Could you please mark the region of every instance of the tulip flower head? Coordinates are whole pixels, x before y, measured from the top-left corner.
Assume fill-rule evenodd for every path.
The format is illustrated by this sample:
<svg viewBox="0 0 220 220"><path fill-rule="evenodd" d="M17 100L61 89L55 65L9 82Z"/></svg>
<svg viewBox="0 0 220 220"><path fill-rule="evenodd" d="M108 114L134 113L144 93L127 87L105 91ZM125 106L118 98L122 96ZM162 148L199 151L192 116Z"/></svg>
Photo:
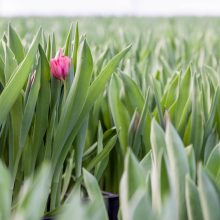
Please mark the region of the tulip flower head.
<svg viewBox="0 0 220 220"><path fill-rule="evenodd" d="M55 58L52 58L50 61L50 71L53 77L54 77L59 80L65 80L67 76L69 73L70 68L71 60L69 57L64 55L62 51L62 49L61 48Z"/></svg>

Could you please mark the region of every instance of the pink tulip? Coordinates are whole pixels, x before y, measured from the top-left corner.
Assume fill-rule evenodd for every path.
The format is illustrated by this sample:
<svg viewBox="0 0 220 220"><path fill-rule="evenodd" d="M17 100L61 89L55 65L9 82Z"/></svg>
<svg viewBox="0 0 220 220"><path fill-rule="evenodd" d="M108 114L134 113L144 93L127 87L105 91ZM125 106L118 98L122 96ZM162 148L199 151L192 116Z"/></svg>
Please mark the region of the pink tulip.
<svg viewBox="0 0 220 220"><path fill-rule="evenodd" d="M60 49L56 57L51 59L50 62L50 69L51 73L56 79L61 80L65 80L67 76L69 73L71 61L71 59L63 54L62 49Z"/></svg>

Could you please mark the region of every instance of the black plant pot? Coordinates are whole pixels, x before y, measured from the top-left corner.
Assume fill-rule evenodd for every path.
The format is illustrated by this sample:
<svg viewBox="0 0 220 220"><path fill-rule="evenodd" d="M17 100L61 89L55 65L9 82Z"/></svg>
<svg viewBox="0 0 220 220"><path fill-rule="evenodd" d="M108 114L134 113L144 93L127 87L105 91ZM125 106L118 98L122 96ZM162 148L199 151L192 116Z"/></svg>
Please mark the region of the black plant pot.
<svg viewBox="0 0 220 220"><path fill-rule="evenodd" d="M115 194L113 194L109 192L102 192L103 197L107 208L109 219L110 220L118 220L117 215L118 215L119 205L119 196ZM41 220L54 220L54 217L43 217L43 219ZM84 201L84 202L88 201L88 199L87 197Z"/></svg>
<svg viewBox="0 0 220 220"><path fill-rule="evenodd" d="M117 218L119 207L119 197L118 195L107 192L102 192L104 199L105 200L108 212L109 220L116 220L119 218Z"/></svg>

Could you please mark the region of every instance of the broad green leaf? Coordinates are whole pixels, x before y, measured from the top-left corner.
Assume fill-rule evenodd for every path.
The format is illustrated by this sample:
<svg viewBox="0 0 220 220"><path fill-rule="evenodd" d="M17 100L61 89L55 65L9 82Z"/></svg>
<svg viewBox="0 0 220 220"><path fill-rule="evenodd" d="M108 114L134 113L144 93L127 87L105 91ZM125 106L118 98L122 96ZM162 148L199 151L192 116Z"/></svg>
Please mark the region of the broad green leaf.
<svg viewBox="0 0 220 220"><path fill-rule="evenodd" d="M145 185L144 171L143 171L141 166L137 160L132 152L128 149L126 156L125 161L124 171L120 182L120 205L122 217L122 219L132 219L130 215L130 211L129 202L134 195L140 190L146 190Z"/></svg>
<svg viewBox="0 0 220 220"><path fill-rule="evenodd" d="M185 198L184 200L185 194L185 177L189 172L189 170L187 156L185 151L184 146L181 140L173 126L169 122L166 129L166 145L168 157L170 165L171 173L171 177L172 185L174 192L178 209L178 215L180 220L184 220L186 217Z"/></svg>
<svg viewBox="0 0 220 220"><path fill-rule="evenodd" d="M140 119L140 115L139 114L136 109L135 111L130 122L130 124L128 130L128 146L130 146L133 150L137 150L132 147L136 147L134 148L138 147L141 148L138 146L134 145L134 141L136 130L137 132L138 124Z"/></svg>
<svg viewBox="0 0 220 220"><path fill-rule="evenodd" d="M31 125L31 123L33 119L34 112L37 100L40 87L41 66L39 62L37 68L37 70L32 75L29 82L30 86L30 91L28 97L27 102L24 109L24 114L22 120L21 130L20 135L20 142L19 146L22 147L23 147Z"/></svg>
<svg viewBox="0 0 220 220"><path fill-rule="evenodd" d="M163 117L162 107L160 101L159 92L157 86L157 84L155 78L151 77L150 80L151 78L151 86L153 91L154 97L156 103L157 109L156 108L159 118L160 124L163 128L165 127Z"/></svg>
<svg viewBox="0 0 220 220"><path fill-rule="evenodd" d="M112 58L99 75L93 82L90 87L89 90L85 105L84 106L83 110L80 115L75 126L72 131L71 134L66 142L64 147L62 150L61 157L65 160L67 153L68 155L69 148L82 124L83 120L91 109L97 97L100 93L102 93L105 88L106 82L110 79L111 75L114 71L121 60L126 54L129 50L130 46L120 52Z"/></svg>
<svg viewBox="0 0 220 220"><path fill-rule="evenodd" d="M154 158L154 161L155 159L156 163L159 163L161 159L163 153L165 152L166 148L165 138L165 134L163 130L156 121L154 118L151 123L151 145Z"/></svg>
<svg viewBox="0 0 220 220"><path fill-rule="evenodd" d="M201 93L199 93L198 82L194 75L193 81L192 100L192 115L191 122L190 139L191 143L192 143L195 150L195 154L197 159L198 159L201 157L201 153L203 141L204 129L203 121L202 112L200 108L201 103L200 102L200 97Z"/></svg>
<svg viewBox="0 0 220 220"><path fill-rule="evenodd" d="M177 129L181 137L182 136L183 136L187 126L187 121L189 121L189 119L192 109L192 102L191 97L189 97L183 109L182 114L180 118L179 123L177 123Z"/></svg>
<svg viewBox="0 0 220 220"><path fill-rule="evenodd" d="M214 94L213 101L211 107L210 114L209 112L209 117L205 125L205 129L204 138L205 139L209 136L213 128L213 125L215 121L214 121L216 113L216 110L219 98L219 88L218 86L215 92L215 96Z"/></svg>
<svg viewBox="0 0 220 220"><path fill-rule="evenodd" d="M47 47L46 51L47 59L49 60L51 57L51 38L49 34L48 39Z"/></svg>
<svg viewBox="0 0 220 220"><path fill-rule="evenodd" d="M190 94L191 88L191 81L192 81L190 65L186 70L182 79L180 82L179 93L178 99L177 99L175 115L176 121L179 121L181 119L182 111L184 108L187 102L188 98Z"/></svg>
<svg viewBox="0 0 220 220"><path fill-rule="evenodd" d="M191 145L187 147L186 150L187 155L188 159L188 163L190 172L190 176L192 180L196 180L196 160L194 150L192 145Z"/></svg>
<svg viewBox="0 0 220 220"><path fill-rule="evenodd" d="M206 167L209 172L210 172L213 177L214 178L215 178L219 181L216 183L220 184L220 169L219 165L220 157L220 144L219 144L217 145L216 145L210 154L206 163Z"/></svg>
<svg viewBox="0 0 220 220"><path fill-rule="evenodd" d="M79 189L74 189L71 191L71 195L69 201L62 209L60 213L58 213L58 215L57 219L60 220L68 219L72 219L91 220L101 220L105 219L105 217L103 218L105 210L106 209L100 209L100 202L98 201L89 201L87 197L86 201L87 200L86 202L82 202L82 200L80 197L80 193Z"/></svg>
<svg viewBox="0 0 220 220"><path fill-rule="evenodd" d="M146 219L146 216L149 219L157 219L157 218L154 212L153 212L150 199L148 195L144 190L140 189L140 190L135 193L135 194L129 202L129 208L127 211L129 214L129 218L130 220L134 220L137 219L142 220Z"/></svg>
<svg viewBox="0 0 220 220"><path fill-rule="evenodd" d="M142 111L144 104L144 99L138 86L130 77L125 74L122 74L120 75L123 82L125 96L125 100L123 101L127 104L125 105L131 108L130 109L134 111L137 107L137 109L139 113Z"/></svg>
<svg viewBox="0 0 220 220"><path fill-rule="evenodd" d="M75 77L74 82L71 87L69 92L65 103L62 110L59 122L54 138L54 147L53 162L57 163L58 158L68 137L71 133L77 122L77 120L81 113L85 104L88 93L93 66L93 62L90 50L87 44L86 40L84 40L83 44L80 51L77 66L77 71ZM85 118L83 116L82 120Z"/></svg>
<svg viewBox="0 0 220 220"><path fill-rule="evenodd" d="M217 133L213 131L208 137L206 142L204 146L204 159L203 159L205 164L206 164L209 157L211 153L214 148L218 143L219 142L218 139L218 135Z"/></svg>
<svg viewBox="0 0 220 220"><path fill-rule="evenodd" d="M72 174L74 166L74 153L75 153L73 150L70 156L67 160L67 164L65 170L64 172L63 170L63 182L62 186L61 199L62 200L66 197L68 189L69 188L72 177Z"/></svg>
<svg viewBox="0 0 220 220"><path fill-rule="evenodd" d="M174 74L171 81L165 85L167 85L167 88L165 88L164 94L162 98L161 103L162 103L164 108L166 109L170 109L168 108L174 103L177 98L177 90L180 76L178 75L180 74Z"/></svg>
<svg viewBox="0 0 220 220"><path fill-rule="evenodd" d="M1 57L0 58L0 82L3 86L5 81L4 70L4 65L5 65Z"/></svg>
<svg viewBox="0 0 220 220"><path fill-rule="evenodd" d="M99 123L98 127L97 148L97 154L99 154L103 149L103 130L101 124L102 123ZM94 176L95 176L98 181L101 177L100 175L103 171L103 169L105 169L108 162L108 156L107 159L100 162L100 164L99 162L95 168Z"/></svg>
<svg viewBox="0 0 220 220"><path fill-rule="evenodd" d="M40 57L40 61L39 59L41 69L40 70L41 75L40 80L40 88L38 96L36 105L35 120L34 127L33 136L32 140L33 144L31 152L32 154L32 160L31 158L32 165L31 169L33 170L29 172L33 172L37 158L38 152L40 151L40 147L42 146L44 136L48 126L48 116L49 108L51 97L50 90L50 86L49 82L50 78L50 70L46 55L41 45L39 47Z"/></svg>
<svg viewBox="0 0 220 220"><path fill-rule="evenodd" d="M75 156L75 172L76 178L80 177L81 176L82 166L82 161L84 149L85 145L86 137L88 126L88 117L87 117L84 122L83 125L79 131L78 135L76 139L76 143Z"/></svg>
<svg viewBox="0 0 220 220"><path fill-rule="evenodd" d="M161 212L163 195L163 191L165 192L167 191L165 181L167 181L162 179L165 175L167 176L166 170L166 166L162 166L163 164L162 157L166 150L165 136L164 132L154 119L153 118L151 125L151 142L153 158L152 161L151 178L152 184L151 182L152 190L152 204L156 211L159 213Z"/></svg>
<svg viewBox="0 0 220 220"><path fill-rule="evenodd" d="M193 180L188 176L186 176L186 192L185 190L186 203L188 219L191 220L196 220L198 219L203 220L202 210L201 206L200 201L198 190Z"/></svg>
<svg viewBox="0 0 220 220"><path fill-rule="evenodd" d="M134 155L129 149L126 155L125 162L124 174L125 172L127 180L127 185L126 189L128 190L128 198L131 198L134 194L139 188L140 187L144 187L145 180L144 177L142 168Z"/></svg>
<svg viewBox="0 0 220 220"><path fill-rule="evenodd" d="M13 219L16 220L23 218L21 219L27 219L38 220L43 216L45 208L46 208L47 201L50 189L50 180L51 182L50 168L48 164L44 164L41 168L37 175L34 179L32 183L30 182L23 186L24 187L20 194L18 207L16 209L16 213ZM37 206L35 205L38 204Z"/></svg>
<svg viewBox="0 0 220 220"><path fill-rule="evenodd" d="M56 49L57 51L56 46L56 40L54 32L52 35L51 49L51 57L55 57L56 53Z"/></svg>
<svg viewBox="0 0 220 220"><path fill-rule="evenodd" d="M0 181L0 192L1 196L0 201L0 219L3 220L10 219L11 206L11 202L12 196L10 190L11 190L10 187L11 183L10 182L10 176L9 172L0 160L0 174L1 172Z"/></svg>
<svg viewBox="0 0 220 220"><path fill-rule="evenodd" d="M140 164L142 167L145 173L146 178L148 174L149 175L150 172L152 167L152 153L150 150L140 162Z"/></svg>
<svg viewBox="0 0 220 220"><path fill-rule="evenodd" d="M78 26L78 22L76 23L75 32L74 42L73 55L73 59L74 73L76 72L77 62L77 56L79 44L79 33Z"/></svg>
<svg viewBox="0 0 220 220"><path fill-rule="evenodd" d="M18 65L13 52L11 50L7 45L8 44L3 44L5 56L5 60L4 64L5 63L4 67L5 81L7 83L11 77L12 77L15 70L16 70L17 66Z"/></svg>
<svg viewBox="0 0 220 220"><path fill-rule="evenodd" d="M110 108L114 123L119 133L119 138L121 150L124 154L125 153L128 146L128 125L129 117L128 112L127 112L125 107L122 103L120 99L120 93L121 83L120 79L117 75L113 75L112 79L111 79L108 91L108 95L109 103Z"/></svg>
<svg viewBox="0 0 220 220"><path fill-rule="evenodd" d="M9 34L8 39L9 39L8 44L10 48L13 52L18 63L21 63L23 60L25 56L25 54L23 46L20 38L16 32L11 25L12 24L9 24L8 31L8 36Z"/></svg>
<svg viewBox="0 0 220 220"><path fill-rule="evenodd" d="M219 209L220 205L219 192L217 192L217 189L213 182L203 168L200 166L198 177L198 184L199 196L201 203L201 209L205 220L219 220L220 218L220 211Z"/></svg>
<svg viewBox="0 0 220 220"><path fill-rule="evenodd" d="M107 82L110 78L112 74L113 73L120 62L124 57L130 49L130 46L129 46L114 56L104 68L95 80L94 80L89 89L88 95L83 110L80 115L78 119L75 127L73 131L72 130L72 134L68 141L71 141L75 136L82 123L82 121L84 118L90 111L92 107L92 106L100 93L102 93L105 88L105 86Z"/></svg>
<svg viewBox="0 0 220 220"><path fill-rule="evenodd" d="M103 67L106 63L108 58L109 53L109 49L110 48L106 47L103 52L97 59L96 66L95 65L96 69L95 71L96 75L96 76L100 73Z"/></svg>
<svg viewBox="0 0 220 220"><path fill-rule="evenodd" d="M72 38L73 28L73 24L71 24L70 28L66 41L65 45L65 49L64 54L67 56L71 56Z"/></svg>
<svg viewBox="0 0 220 220"><path fill-rule="evenodd" d="M113 148L114 147L117 140L117 135L116 135L112 137L107 143L104 147L102 151L92 159L86 167L87 170L90 171L92 169L100 162L109 155L110 152Z"/></svg>
<svg viewBox="0 0 220 220"><path fill-rule="evenodd" d="M95 201L99 206L100 210L102 210L102 218L103 220L108 219L107 213L105 208L105 204L100 190L97 182L94 176L92 176L89 172L84 169L83 171L83 175L87 191L89 195L89 197L93 202Z"/></svg>
<svg viewBox="0 0 220 220"><path fill-rule="evenodd" d="M148 145L147 141L143 141L142 143L142 139L144 140L147 136L146 128L148 123L148 120L147 122L150 113L149 112L149 91L148 89L145 102L143 108L141 112L140 118L138 122L138 124L134 137L133 147L135 155L138 155L141 149L143 152L142 147L143 149L143 145L145 145L145 152L147 151L148 153L150 146L146 146Z"/></svg>
<svg viewBox="0 0 220 220"><path fill-rule="evenodd" d="M1 111L0 118L0 125L4 121L11 108L15 102L21 91L28 77L28 75L30 71L34 64L35 57L37 52L38 46L40 39L41 33L41 29L37 34L33 41L27 54L15 73L13 73L13 76L7 84L4 89L0 95L0 113Z"/></svg>

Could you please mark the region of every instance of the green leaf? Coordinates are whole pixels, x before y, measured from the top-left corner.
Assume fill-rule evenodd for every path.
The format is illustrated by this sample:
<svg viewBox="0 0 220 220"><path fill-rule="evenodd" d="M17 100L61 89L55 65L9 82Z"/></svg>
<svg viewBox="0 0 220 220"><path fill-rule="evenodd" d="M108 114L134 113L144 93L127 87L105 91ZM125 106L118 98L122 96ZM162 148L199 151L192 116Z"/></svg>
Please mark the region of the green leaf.
<svg viewBox="0 0 220 220"><path fill-rule="evenodd" d="M72 134L73 138L76 135L77 131L80 127L82 123L83 118L89 113L92 107L92 106L96 100L98 95L99 95L104 91L106 84L110 78L112 74L113 73L120 62L131 48L131 46L129 46L114 56L109 62L103 69L96 79L93 81L89 89L88 95L83 110L80 115L78 119L77 123ZM72 136L71 139L73 139Z"/></svg>
<svg viewBox="0 0 220 220"><path fill-rule="evenodd" d="M34 169L36 160L37 160L37 156L41 146L42 146L42 142L46 131L48 127L48 116L51 97L50 82L49 84L50 76L50 70L48 61L45 53L41 45L39 45L40 58L39 62L41 63L40 66L41 67L40 71L41 75L40 80L40 88L37 100L36 107L35 119L33 136L32 141L33 146L32 147L32 152L31 150L32 156L33 156L31 160L32 165L32 169L31 173Z"/></svg>
<svg viewBox="0 0 220 220"><path fill-rule="evenodd" d="M176 95L177 97L177 90L180 76L178 75L180 74L174 74L171 79L171 81L168 81L170 82L166 84L167 88L165 88L164 94L162 98L161 102L164 106L165 109L169 109L172 104L174 103L177 98Z"/></svg>
<svg viewBox="0 0 220 220"><path fill-rule="evenodd" d="M213 182L212 182L210 178L202 167L200 166L198 177L198 183L199 195L201 203L201 209L205 220L219 220L220 218L220 213L219 206L220 208L219 192L215 189L217 189Z"/></svg>
<svg viewBox="0 0 220 220"><path fill-rule="evenodd" d="M120 78L116 75L114 74L110 82L108 93L109 104L114 123L119 133L119 139L121 150L124 154L125 153L128 146L128 124L129 118L128 113L125 107L122 103L120 99L120 91L121 85Z"/></svg>
<svg viewBox="0 0 220 220"><path fill-rule="evenodd" d="M202 113L200 106L201 106L200 99L200 97L201 93L199 92L198 83L196 78L195 75L193 81L192 100L192 115L191 122L190 139L191 143L192 143L195 150L195 154L197 159L198 159L201 157L201 153L203 141L204 129Z"/></svg>
<svg viewBox="0 0 220 220"><path fill-rule="evenodd" d="M152 167L152 153L150 150L140 162L140 164L142 167L145 173L146 178L148 174L149 175L150 172Z"/></svg>
<svg viewBox="0 0 220 220"><path fill-rule="evenodd" d="M99 181L103 173L106 168L107 164L108 166L109 156L107 157L99 163L97 165L95 168L94 176L96 177L97 181ZM103 149L103 132L102 128L101 123L99 123L98 132L97 150L97 154L99 154Z"/></svg>
<svg viewBox="0 0 220 220"><path fill-rule="evenodd" d="M151 86L153 90L154 98L156 103L157 109L156 109L159 116L160 125L164 128L165 124L164 126L163 114L162 107L160 101L159 92L157 87L157 83L155 78L152 77L150 78L151 82Z"/></svg>
<svg viewBox="0 0 220 220"><path fill-rule="evenodd" d="M134 145L134 141L136 130L137 132L138 125L140 118L140 116L138 112L137 111L136 109L135 111L130 122L130 124L128 130L128 146L129 146L135 151L137 147L140 148L140 146L138 146ZM137 156L136 152L135 153Z"/></svg>
<svg viewBox="0 0 220 220"><path fill-rule="evenodd" d="M5 65L1 57L0 58L0 82L3 86L5 82L4 69L4 65Z"/></svg>
<svg viewBox="0 0 220 220"><path fill-rule="evenodd" d="M48 164L44 164L41 168L37 175L34 179L33 182L28 182L24 185L19 197L19 203L17 208L16 209L15 219L21 219L19 218L26 219L38 220L43 216L46 206L48 197L50 190L50 180L51 182L50 168ZM38 204L37 206L35 205Z"/></svg>
<svg viewBox="0 0 220 220"><path fill-rule="evenodd" d="M75 161L74 160L74 151L72 151L70 156L66 161L68 162L66 162L67 164L65 168L65 171L63 171L63 177L62 175L63 181L62 186L61 199L59 200L63 200L66 196L66 195L70 193L67 193L69 186L70 188L70 183L72 178L72 174L74 166Z"/></svg>
<svg viewBox="0 0 220 220"><path fill-rule="evenodd" d="M207 169L214 178L215 178L219 177L220 173L219 160L220 162L220 144L219 144L217 145L216 145L210 154L207 161L206 166ZM220 184L220 179L218 181Z"/></svg>
<svg viewBox="0 0 220 220"><path fill-rule="evenodd" d="M83 171L83 175L86 187L89 197L92 201L93 202L95 201L99 206L99 207L102 211L102 218L103 220L108 219L107 213L105 208L105 204L103 200L103 197L99 188L98 183L95 178L94 176L93 176L88 172L84 169Z"/></svg>
<svg viewBox="0 0 220 220"><path fill-rule="evenodd" d="M21 91L28 77L28 75L31 69L34 64L34 59L35 59L41 34L41 29L37 34L33 41L27 54L22 62L16 71L13 75L13 76L7 84L3 90L0 96L0 125L4 121L11 108L15 102Z"/></svg>
<svg viewBox="0 0 220 220"><path fill-rule="evenodd" d="M91 77L92 76L93 62L92 57L89 46L88 47L87 43L85 39L81 48L79 57L77 65L77 71L75 77L74 82L71 87L62 110L58 126L55 134L54 141L54 147L53 162L57 163L58 158L68 137L71 133L77 122L77 120L81 113L85 104L88 93ZM85 118L83 116L82 120Z"/></svg>
<svg viewBox="0 0 220 220"><path fill-rule="evenodd" d="M48 39L47 47L46 51L47 59L49 60L51 57L51 39L49 34Z"/></svg>
<svg viewBox="0 0 220 220"><path fill-rule="evenodd" d="M145 183L144 172L141 165L139 163L132 152L128 149L126 156L125 161L124 171L120 182L120 205L122 217L122 219L131 219L130 212L129 202L135 194L136 193L140 190L144 190L146 192L146 187Z"/></svg>
<svg viewBox="0 0 220 220"><path fill-rule="evenodd" d="M51 51L51 57L55 57L56 53L56 40L54 32L52 35Z"/></svg>
<svg viewBox="0 0 220 220"><path fill-rule="evenodd" d="M151 135L150 135L152 151L153 153L154 159L158 164L160 161L162 156L166 149L165 136L165 134L163 130L156 121L154 118L151 123Z"/></svg>
<svg viewBox="0 0 220 220"><path fill-rule="evenodd" d="M24 49L20 38L16 32L10 24L9 23L8 32L9 37L8 35L9 42L8 43L10 48L13 52L18 63L21 63L23 60L25 56Z"/></svg>
<svg viewBox="0 0 220 220"><path fill-rule="evenodd" d="M76 143L75 156L75 168L76 178L80 177L81 176L82 166L82 161L84 149L85 145L86 137L88 126L88 117L87 117L84 122L83 125L79 131L78 135L76 139Z"/></svg>
<svg viewBox="0 0 220 220"><path fill-rule="evenodd" d="M179 121L179 118L178 121L180 123L177 123L177 129L181 137L182 136L183 136L187 126L187 121L189 121L190 116L192 109L192 102L191 97L189 97L186 103L182 112L182 114Z"/></svg>
<svg viewBox="0 0 220 220"><path fill-rule="evenodd" d="M174 190L176 201L178 207L178 211L179 219L182 220L186 219L186 214L185 201L184 196L185 198L185 177L189 172L188 162L186 153L184 147L184 146L181 140L173 126L169 122L166 129L166 145L168 156L170 163L171 180L174 185Z"/></svg>
<svg viewBox="0 0 220 220"><path fill-rule="evenodd" d="M215 92L215 96L214 94L213 101L211 107L210 114L209 112L209 117L205 125L205 129L204 138L205 139L209 136L212 131L215 121L216 109L218 104L219 98L219 90L220 90L218 86Z"/></svg>
<svg viewBox="0 0 220 220"><path fill-rule="evenodd" d="M186 70L182 79L180 82L179 94L176 105L175 116L177 123L181 118L182 114L182 110L183 110L187 102L189 95L190 95L192 79L191 74L191 72L190 65Z"/></svg>
<svg viewBox="0 0 220 220"><path fill-rule="evenodd" d="M153 156L152 161L154 161L152 164L151 172L152 192L152 204L155 209L158 213L160 213L162 208L162 201L169 188L168 179L167 169L163 159L162 157L164 153L165 155L166 149L165 136L164 132L157 122L153 119L151 125L151 143Z"/></svg>
<svg viewBox="0 0 220 220"><path fill-rule="evenodd" d="M187 155L188 159L188 163L190 172L190 176L192 180L196 180L196 160L193 146L191 145L187 147L186 150Z"/></svg>
<svg viewBox="0 0 220 220"><path fill-rule="evenodd" d="M24 114L22 120L21 130L20 135L20 142L19 146L22 147L23 147L30 128L34 113L36 104L37 102L38 94L40 89L41 67L40 63L39 62L37 68L36 72L34 72L30 79L30 83L29 81L30 87L30 91L28 97L27 102L24 109ZM32 81L33 80L35 81Z"/></svg>
<svg viewBox="0 0 220 220"><path fill-rule="evenodd" d="M68 146L71 146L71 144L76 136L76 135L78 131L82 125L83 120L90 111L93 105L97 98L97 96L101 94L105 88L105 86L107 82L110 78L112 74L115 70L117 66L120 62L122 58L126 55L130 48L130 46L120 52L112 58L99 75L93 82L90 87L89 90L85 105L84 104L83 110L79 116L77 122L72 131L71 134L66 142L61 154L62 154L62 158L65 158L69 151Z"/></svg>
<svg viewBox="0 0 220 220"><path fill-rule="evenodd" d="M80 197L80 192L78 188L78 186L76 190L74 186L74 188L71 192L71 195L69 201L62 209L60 213L58 213L58 220L71 219L74 217L72 216L77 216L77 219L88 220L101 220L106 219L105 216L105 209L100 208L100 202L98 201L89 201L89 200L83 203L82 204L82 200Z"/></svg>
<svg viewBox="0 0 220 220"><path fill-rule="evenodd" d="M126 103L126 106L130 107L133 114L133 112L137 107L137 109L139 113L142 111L144 104L144 99L141 93L140 89L137 84L136 84L134 80L133 80L128 76L126 74L122 74L120 75L123 82L124 88L125 98L124 102Z"/></svg>
<svg viewBox="0 0 220 220"><path fill-rule="evenodd" d="M66 41L65 46L65 50L64 54L67 56L71 56L71 49L72 43L72 39L73 25L71 24L70 28Z"/></svg>
<svg viewBox="0 0 220 220"><path fill-rule="evenodd" d="M16 70L17 66L18 65L13 52L12 53L11 49L7 46L8 45L3 43L3 45L5 56L5 63L4 70L5 78L5 82L7 83L11 77L12 77L15 70Z"/></svg>
<svg viewBox="0 0 220 220"><path fill-rule="evenodd" d="M110 151L112 150L116 143L117 139L117 135L114 135L107 143L104 147L102 151L95 157L92 159L86 167L87 170L89 171L93 169L96 165L109 155Z"/></svg>
<svg viewBox="0 0 220 220"><path fill-rule="evenodd" d="M78 22L76 23L75 32L74 42L73 55L73 59L74 73L76 72L77 62L77 56L79 44L79 33L78 26Z"/></svg>
<svg viewBox="0 0 220 220"><path fill-rule="evenodd" d="M134 193L136 192L139 187L144 187L145 181L142 168L133 153L132 153L129 149L125 159L125 168L124 173L126 174L127 178L127 182L128 198L131 198Z"/></svg>
<svg viewBox="0 0 220 220"><path fill-rule="evenodd" d="M157 219L157 218L152 208L150 199L148 195L144 190L140 189L140 190L135 193L135 194L129 202L129 208L127 211L130 216L130 219L136 220L135 219L143 220L147 218L148 219Z"/></svg>
<svg viewBox="0 0 220 220"><path fill-rule="evenodd" d="M149 95L149 91L148 89L145 102L143 108L141 112L140 118L138 122L138 127L137 125L136 131L134 137L133 147L135 155L138 155L140 151L143 147L143 144L146 145L149 143L144 142L144 140L142 144L142 139L146 138L147 134L145 129L147 125L147 120L150 113L149 112L149 102L150 104ZM151 146L145 146L145 151L149 152L149 147Z"/></svg>
<svg viewBox="0 0 220 220"><path fill-rule="evenodd" d="M188 176L186 176L186 203L188 218L190 220L203 220L202 210L199 197L198 189L197 189L195 184L192 179Z"/></svg>
<svg viewBox="0 0 220 220"><path fill-rule="evenodd" d="M12 196L10 190L10 177L9 172L0 160L0 174L1 172L0 181L0 195L1 193L0 202L0 219L3 220L10 219L11 205L11 200Z"/></svg>

